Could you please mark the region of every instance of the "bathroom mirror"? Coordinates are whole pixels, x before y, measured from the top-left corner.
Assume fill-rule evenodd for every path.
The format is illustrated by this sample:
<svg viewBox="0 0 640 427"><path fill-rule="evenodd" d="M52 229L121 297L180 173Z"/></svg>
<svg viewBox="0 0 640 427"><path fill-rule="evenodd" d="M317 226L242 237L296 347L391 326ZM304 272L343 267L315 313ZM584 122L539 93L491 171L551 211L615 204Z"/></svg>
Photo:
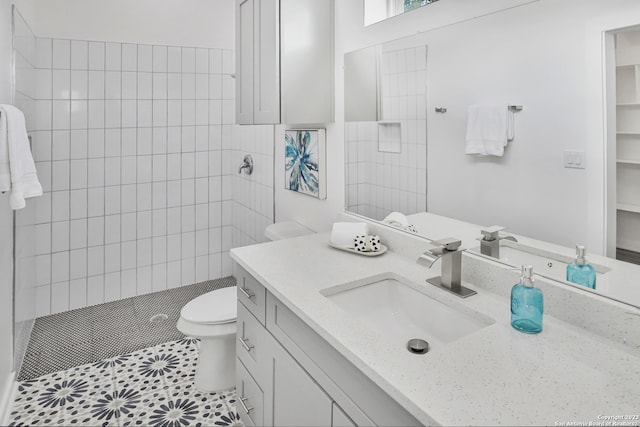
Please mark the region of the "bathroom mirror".
<svg viewBox="0 0 640 427"><path fill-rule="evenodd" d="M396 210L410 216L429 212L470 224L468 248L480 256L478 237L483 226L502 225L505 233L520 236L519 243L505 242L509 256L499 261L517 267L527 260L532 263L543 262L536 273L562 283L567 264L573 262L576 244L586 245L588 261L596 266L598 281L595 293L640 307L640 291L621 283L627 277L640 274L640 266L615 259L615 245L612 258L596 255L606 253L605 221L603 203L607 190L602 178L606 174L604 159L586 153L598 146L602 147L604 98L602 91L603 77L583 70L585 59L578 55L566 58L568 46L556 47L553 37L545 32L572 33L565 24L555 23L558 28L536 21L522 7L520 12L500 13L346 53L344 61L345 85L345 157L346 211L379 221ZM515 138L508 144L502 157L464 155L467 112L469 104L523 105L523 110L515 115ZM577 48L591 52L588 63L598 69L602 68L602 35L611 28L603 27L586 36L569 37ZM567 151L586 154L583 168L565 167ZM618 76L638 72L638 65L617 70ZM447 238L418 228L419 234L428 239ZM584 110L574 118L569 115L579 103ZM554 83L548 80L560 69L565 70ZM542 266L552 263L554 271L546 271ZM634 111L636 104L620 107ZM536 55L523 56L527 48ZM593 122L585 123L586 116L593 117ZM624 134L625 142L635 136ZM634 237L633 230L624 237Z"/></svg>
<svg viewBox="0 0 640 427"><path fill-rule="evenodd" d="M379 22L397 15L402 14L421 7L437 2L439 0L364 0L364 25L367 26Z"/></svg>

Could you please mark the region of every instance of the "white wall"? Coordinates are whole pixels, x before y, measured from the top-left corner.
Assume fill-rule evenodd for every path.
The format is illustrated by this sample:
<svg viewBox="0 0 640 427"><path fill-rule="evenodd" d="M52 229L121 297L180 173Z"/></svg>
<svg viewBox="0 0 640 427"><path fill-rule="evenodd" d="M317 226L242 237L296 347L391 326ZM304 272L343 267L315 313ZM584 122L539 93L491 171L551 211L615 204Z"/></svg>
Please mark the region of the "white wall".
<svg viewBox="0 0 640 427"><path fill-rule="evenodd" d="M543 0L462 22L464 9L480 2L439 2L366 28L362 26L363 1L359 0L340 0L336 5L336 123L328 126L329 200L317 203L277 193L277 220L289 216L317 229L328 229L336 211L341 211L344 199L343 142L343 56L345 52L428 30L428 177L428 207L431 212L486 225L498 224L506 226L513 232L569 246L582 241L593 253L604 251L604 154L602 32L635 24L640 20L640 4L632 0L599 1L595 0ZM503 159L474 159L463 154L467 105L474 103L519 103L526 108L516 117L516 139L511 143ZM585 150L587 170L563 169L562 152L566 149ZM448 107L448 113L435 115L434 106ZM507 4L497 0L481 4L499 6ZM276 190L280 187L276 167ZM276 151L276 165L282 156ZM447 21L459 23L442 27Z"/></svg>
<svg viewBox="0 0 640 427"><path fill-rule="evenodd" d="M36 6L34 15L35 19L34 27L37 36L44 37L152 44L203 47L212 47L228 49L234 48L235 32L235 0L137 0L133 1L123 0L104 1L100 0L23 0ZM30 22L30 13L25 19Z"/></svg>

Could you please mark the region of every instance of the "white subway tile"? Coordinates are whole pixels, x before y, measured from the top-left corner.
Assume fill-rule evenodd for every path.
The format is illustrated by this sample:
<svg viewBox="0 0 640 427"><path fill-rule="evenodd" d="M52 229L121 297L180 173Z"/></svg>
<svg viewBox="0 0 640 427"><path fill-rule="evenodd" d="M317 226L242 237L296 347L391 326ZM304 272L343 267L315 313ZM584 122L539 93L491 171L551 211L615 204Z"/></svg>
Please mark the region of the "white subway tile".
<svg viewBox="0 0 640 427"><path fill-rule="evenodd" d="M51 286L42 286L40 287L36 287L35 292L35 311L36 317L40 317L45 316L51 314Z"/></svg>
<svg viewBox="0 0 640 427"><path fill-rule="evenodd" d="M214 74L222 74L222 49L209 49L209 73Z"/></svg>
<svg viewBox="0 0 640 427"><path fill-rule="evenodd" d="M87 249L85 248L70 251L70 278L71 280L84 278L87 277Z"/></svg>
<svg viewBox="0 0 640 427"><path fill-rule="evenodd" d="M152 239L149 238L145 239L139 239L137 242L137 267L143 267L150 266L152 263Z"/></svg>
<svg viewBox="0 0 640 427"><path fill-rule="evenodd" d="M103 129L105 126L105 100L89 100L88 103L88 129Z"/></svg>
<svg viewBox="0 0 640 427"><path fill-rule="evenodd" d="M94 190L100 190L104 193L104 188L100 188L105 186L105 158L96 158L94 159L89 159L88 164L88 187ZM91 204L91 198L92 198L90 193L90 206ZM95 203L95 196L94 201Z"/></svg>
<svg viewBox="0 0 640 427"><path fill-rule="evenodd" d="M53 47L52 64L54 69L65 69L69 70L71 67L71 44L69 40L53 39Z"/></svg>
<svg viewBox="0 0 640 427"><path fill-rule="evenodd" d="M133 100L123 100L121 106L121 126L124 128L135 128L137 125L137 101Z"/></svg>
<svg viewBox="0 0 640 427"><path fill-rule="evenodd" d="M136 190L136 184L131 184L127 185L121 185L121 213L136 212L136 201L137 197Z"/></svg>
<svg viewBox="0 0 640 427"><path fill-rule="evenodd" d="M88 42L88 70L105 70L105 42Z"/></svg>
<svg viewBox="0 0 640 427"><path fill-rule="evenodd" d="M195 278L194 282L197 283L205 281L209 279L209 255L205 255L195 258Z"/></svg>
<svg viewBox="0 0 640 427"><path fill-rule="evenodd" d="M152 232L154 237L157 236L165 236L167 233L167 209L158 209L154 210L152 215L153 217Z"/></svg>
<svg viewBox="0 0 640 427"><path fill-rule="evenodd" d="M153 114L152 107L153 105L151 100L137 100L137 125L139 128L144 127L148 127L150 128L153 124ZM149 133L151 132L149 128Z"/></svg>
<svg viewBox="0 0 640 427"><path fill-rule="evenodd" d="M105 99L118 100L122 98L122 73L118 71L106 71L105 76Z"/></svg>
<svg viewBox="0 0 640 427"><path fill-rule="evenodd" d="M165 73L153 73L152 94L153 99L166 100L168 97L168 75Z"/></svg>
<svg viewBox="0 0 640 427"><path fill-rule="evenodd" d="M137 153L137 129L122 129L121 136L121 150L123 156L136 155Z"/></svg>
<svg viewBox="0 0 640 427"><path fill-rule="evenodd" d="M171 262L167 263L167 288L175 288L181 286L182 283L181 278L181 261Z"/></svg>
<svg viewBox="0 0 640 427"><path fill-rule="evenodd" d="M53 253L51 261L52 265L52 272L51 279L53 283L69 280L69 251L64 251L60 252Z"/></svg>
<svg viewBox="0 0 640 427"><path fill-rule="evenodd" d="M70 189L78 189L87 188L88 184L88 163L86 159L79 160L71 160L70 163Z"/></svg>
<svg viewBox="0 0 640 427"><path fill-rule="evenodd" d="M52 68L52 39L48 38L44 38L36 37L36 67L44 69L48 68Z"/></svg>
<svg viewBox="0 0 640 427"><path fill-rule="evenodd" d="M129 298L136 296L137 288L136 284L137 278L137 273L135 268L121 271L121 278L120 287L121 285L120 299Z"/></svg>
<svg viewBox="0 0 640 427"><path fill-rule="evenodd" d="M173 100L182 99L182 75L178 73L169 73L167 76L167 98Z"/></svg>
<svg viewBox="0 0 640 427"><path fill-rule="evenodd" d="M190 258L184 259L183 257L181 265L182 278L181 285L189 285L195 283L195 258Z"/></svg>
<svg viewBox="0 0 640 427"><path fill-rule="evenodd" d="M87 70L88 66L88 41L71 40L71 69L78 70Z"/></svg>
<svg viewBox="0 0 640 427"><path fill-rule="evenodd" d="M160 264L154 264L152 267L152 288L153 292L156 292L164 290L167 288L167 266L165 262Z"/></svg>
<svg viewBox="0 0 640 427"><path fill-rule="evenodd" d="M72 219L87 218L87 189L81 189L79 190L70 190L70 218Z"/></svg>
<svg viewBox="0 0 640 427"><path fill-rule="evenodd" d="M113 186L111 187L105 187L105 215L110 215L120 213L121 209L121 186ZM107 161L111 159L107 159Z"/></svg>
<svg viewBox="0 0 640 427"><path fill-rule="evenodd" d="M187 206L182 206L181 210L182 230L183 236L185 232L191 232L195 230L195 205L189 205Z"/></svg>
<svg viewBox="0 0 640 427"><path fill-rule="evenodd" d="M100 245L104 245L104 216L98 216L94 217L90 217L88 220L88 227L87 246L92 247ZM95 189L103 192L104 192L104 189ZM90 199L91 201L91 194Z"/></svg>
<svg viewBox="0 0 640 427"><path fill-rule="evenodd" d="M153 56L153 66L152 68L154 72L167 72L168 56L167 46L160 46L154 45L152 54Z"/></svg>
<svg viewBox="0 0 640 427"><path fill-rule="evenodd" d="M88 105L86 100L72 100L70 106L71 104L71 129L86 129L88 126Z"/></svg>
<svg viewBox="0 0 640 427"><path fill-rule="evenodd" d="M196 64L195 57L195 48L182 47L182 73L195 73L195 68Z"/></svg>
<svg viewBox="0 0 640 427"><path fill-rule="evenodd" d="M137 100L149 100L153 98L153 82L152 73L148 72L137 72Z"/></svg>
<svg viewBox="0 0 640 427"><path fill-rule="evenodd" d="M36 270L35 272L36 286L40 286L47 285L51 282L51 254L45 254L43 255L36 256L35 261L35 266Z"/></svg>
<svg viewBox="0 0 640 427"><path fill-rule="evenodd" d="M151 183L143 183L141 184L137 184L137 210L139 211L152 210L152 187Z"/></svg>
<svg viewBox="0 0 640 427"><path fill-rule="evenodd" d="M71 280L69 284L70 288L69 305L69 309L72 310L85 307L87 306L87 278L79 278L81 279Z"/></svg>
<svg viewBox="0 0 640 427"><path fill-rule="evenodd" d="M138 61L137 70L143 72L151 72L153 67L153 47L150 45L138 45Z"/></svg>
<svg viewBox="0 0 640 427"><path fill-rule="evenodd" d="M53 130L66 130L70 129L71 125L71 105L70 101L66 101L54 100L52 104L53 118L52 126Z"/></svg>
<svg viewBox="0 0 640 427"><path fill-rule="evenodd" d="M182 86L181 84L182 92L182 100L191 100L196 98L195 94L196 92L196 83L195 74L182 74Z"/></svg>
<svg viewBox="0 0 640 427"><path fill-rule="evenodd" d="M87 280L87 304L88 306L100 304L104 302L104 275L96 275L98 276L89 277Z"/></svg>
<svg viewBox="0 0 640 427"><path fill-rule="evenodd" d="M69 191L52 191L52 221L63 221L69 219Z"/></svg>
<svg viewBox="0 0 640 427"><path fill-rule="evenodd" d="M133 44L122 44L122 71L137 71L137 45Z"/></svg>
<svg viewBox="0 0 640 427"><path fill-rule="evenodd" d="M115 272L112 272L104 275L104 298L105 302L113 301L117 300L121 298L120 283L120 272L119 271Z"/></svg>
<svg viewBox="0 0 640 427"><path fill-rule="evenodd" d="M82 100L88 98L88 71L84 70L72 70L70 75L71 79L71 90L70 94L72 99Z"/></svg>
<svg viewBox="0 0 640 427"><path fill-rule="evenodd" d="M105 252L104 261L105 259L105 272L109 273L114 272L120 271L121 267L120 260L120 243L115 243L113 244L108 244L104 246Z"/></svg>
<svg viewBox="0 0 640 427"><path fill-rule="evenodd" d="M106 70L113 71L120 71L122 68L122 45L119 43L106 43L105 64Z"/></svg>
<svg viewBox="0 0 640 427"><path fill-rule="evenodd" d="M90 276L100 275L104 273L105 267L105 246L96 246L94 247L88 247L88 267L87 269L89 277Z"/></svg>
<svg viewBox="0 0 640 427"><path fill-rule="evenodd" d="M69 284L68 280L63 282L55 283L51 285L51 313L54 314L60 313L69 310Z"/></svg>
<svg viewBox="0 0 640 427"><path fill-rule="evenodd" d="M209 279L215 279L223 277L222 274L221 257L221 253L215 253L209 255Z"/></svg>
<svg viewBox="0 0 640 427"><path fill-rule="evenodd" d="M43 101L38 100L36 103L36 129L44 131L49 131L52 127L52 101L47 100Z"/></svg>
<svg viewBox="0 0 640 427"><path fill-rule="evenodd" d="M172 73L182 73L182 55L181 48L177 47L168 47L168 72Z"/></svg>

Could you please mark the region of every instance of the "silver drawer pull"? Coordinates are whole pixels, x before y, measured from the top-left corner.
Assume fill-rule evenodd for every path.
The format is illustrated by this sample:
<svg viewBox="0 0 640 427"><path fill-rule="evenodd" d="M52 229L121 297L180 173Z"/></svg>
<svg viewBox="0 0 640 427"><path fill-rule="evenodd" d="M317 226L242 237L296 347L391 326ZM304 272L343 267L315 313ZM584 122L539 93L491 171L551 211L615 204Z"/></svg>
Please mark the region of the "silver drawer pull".
<svg viewBox="0 0 640 427"><path fill-rule="evenodd" d="M248 299L255 297L255 294L251 292L247 289L243 287L239 287L240 292L245 295Z"/></svg>
<svg viewBox="0 0 640 427"><path fill-rule="evenodd" d="M238 339L246 351L249 352L255 347L252 345L247 344L248 339L240 337Z"/></svg>
<svg viewBox="0 0 640 427"><path fill-rule="evenodd" d="M239 400L243 408L247 414L255 408L252 407L247 407L246 403L244 402L248 400L248 398L240 397L240 399Z"/></svg>

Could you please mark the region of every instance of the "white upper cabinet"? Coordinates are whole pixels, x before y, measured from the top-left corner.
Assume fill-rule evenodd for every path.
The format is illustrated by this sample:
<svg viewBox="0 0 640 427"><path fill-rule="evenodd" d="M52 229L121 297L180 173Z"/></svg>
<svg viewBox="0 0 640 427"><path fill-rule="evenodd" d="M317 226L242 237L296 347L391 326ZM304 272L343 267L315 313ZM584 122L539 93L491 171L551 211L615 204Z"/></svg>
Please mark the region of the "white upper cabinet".
<svg viewBox="0 0 640 427"><path fill-rule="evenodd" d="M333 0L237 0L236 15L236 55L237 61L236 98L237 120L239 124L316 124L332 122L334 118L334 83Z"/></svg>

